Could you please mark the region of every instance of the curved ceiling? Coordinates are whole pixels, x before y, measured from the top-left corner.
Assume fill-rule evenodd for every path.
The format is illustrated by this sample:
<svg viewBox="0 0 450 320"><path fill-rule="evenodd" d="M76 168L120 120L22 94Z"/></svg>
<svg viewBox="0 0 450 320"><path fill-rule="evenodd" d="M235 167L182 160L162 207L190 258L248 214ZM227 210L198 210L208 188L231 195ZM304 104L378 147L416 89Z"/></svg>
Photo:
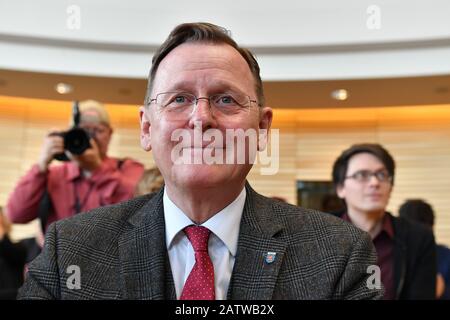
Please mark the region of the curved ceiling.
<svg viewBox="0 0 450 320"><path fill-rule="evenodd" d="M435 0L431 2L420 0L377 0L356 0L334 1L324 0L306 1L280 0L276 2L256 0L236 1L219 4L215 1L199 0L186 1L180 0L153 1L87 0L42 0L38 1L16 0L0 0L0 68L4 69L51 73L126 78L146 78L152 53L176 24L189 21L208 21L227 27L239 43L249 47L255 52L261 65L263 79L272 81L350 79L437 75L450 74L450 2L446 0Z"/></svg>
<svg viewBox="0 0 450 320"><path fill-rule="evenodd" d="M450 103L450 0L425 1L421 0L348 0L336 1L324 0L306 1L284 0L253 0L221 2L206 0L127 1L117 0L42 0L38 1L18 0L0 0L0 94L56 99L79 99L86 97L114 103L141 103L152 55L174 26L182 22L207 21L226 27L238 43L251 49L257 55L268 100L273 107L297 107L377 106ZM68 82L75 87L74 93L64 96L58 95L53 89L58 82ZM346 101L337 101L330 98L330 91L341 88L349 89L350 95ZM301 102L293 93L301 94Z"/></svg>

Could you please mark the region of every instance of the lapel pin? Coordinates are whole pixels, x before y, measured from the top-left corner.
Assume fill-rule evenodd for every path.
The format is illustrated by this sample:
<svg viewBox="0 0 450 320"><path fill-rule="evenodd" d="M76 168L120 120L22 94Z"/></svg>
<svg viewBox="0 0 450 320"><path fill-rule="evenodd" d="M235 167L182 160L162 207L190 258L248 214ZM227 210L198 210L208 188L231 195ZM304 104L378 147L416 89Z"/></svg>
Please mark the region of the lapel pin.
<svg viewBox="0 0 450 320"><path fill-rule="evenodd" d="M267 252L267 253L265 257L265 262L268 264L270 264L274 262L276 257L277 252Z"/></svg>

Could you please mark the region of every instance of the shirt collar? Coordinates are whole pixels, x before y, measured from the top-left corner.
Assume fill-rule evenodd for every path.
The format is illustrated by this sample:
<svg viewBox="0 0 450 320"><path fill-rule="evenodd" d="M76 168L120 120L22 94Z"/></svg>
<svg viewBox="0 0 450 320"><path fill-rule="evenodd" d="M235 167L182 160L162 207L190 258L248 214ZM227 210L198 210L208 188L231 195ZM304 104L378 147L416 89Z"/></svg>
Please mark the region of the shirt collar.
<svg viewBox="0 0 450 320"><path fill-rule="evenodd" d="M237 245L239 233L239 227L245 203L246 195L245 186L236 199L201 225L207 228L213 233L225 244L232 255L235 256L237 251ZM179 232L188 226L194 224L184 213L183 211L174 204L167 194L166 189L164 189L163 203L166 232L166 241L167 249L171 248L172 242Z"/></svg>

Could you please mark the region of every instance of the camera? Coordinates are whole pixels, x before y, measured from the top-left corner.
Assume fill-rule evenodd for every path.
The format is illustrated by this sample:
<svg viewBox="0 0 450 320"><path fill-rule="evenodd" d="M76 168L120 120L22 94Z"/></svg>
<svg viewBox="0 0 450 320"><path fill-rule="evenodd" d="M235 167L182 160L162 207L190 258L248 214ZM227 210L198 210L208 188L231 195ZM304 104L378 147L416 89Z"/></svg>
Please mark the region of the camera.
<svg viewBox="0 0 450 320"><path fill-rule="evenodd" d="M91 136L90 136L89 132L79 127L80 117L80 112L79 108L78 101L74 101L72 109L73 126L70 130L63 132L59 132L51 134L63 137L64 143L64 149L75 155L80 155L86 151L87 149L91 147L90 140ZM61 161L71 161L64 152L59 154L56 154L54 158Z"/></svg>

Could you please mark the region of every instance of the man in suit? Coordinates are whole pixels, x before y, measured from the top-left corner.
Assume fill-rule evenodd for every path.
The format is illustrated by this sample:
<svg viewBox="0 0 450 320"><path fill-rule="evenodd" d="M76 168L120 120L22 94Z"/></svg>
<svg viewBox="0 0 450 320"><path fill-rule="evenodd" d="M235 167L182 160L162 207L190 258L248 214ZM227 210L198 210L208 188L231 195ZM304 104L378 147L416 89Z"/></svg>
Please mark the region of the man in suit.
<svg viewBox="0 0 450 320"><path fill-rule="evenodd" d="M33 299L275 299L374 299L382 297L382 288L372 285L369 267L376 262L375 250L367 234L337 218L270 199L256 193L245 180L252 166L256 150L264 149L267 135L253 144L247 136L241 144L225 144L225 133L240 131L260 133L271 128L272 112L265 104L258 64L249 50L239 47L229 36L226 29L207 23L192 23L177 26L153 56L145 105L140 109L141 143L145 151L153 151L154 159L164 178L165 186L158 193L146 195L120 204L101 208L52 225L48 230L45 249L29 268L28 276L19 297ZM195 141L198 131L204 138L199 143Z"/></svg>
<svg viewBox="0 0 450 320"><path fill-rule="evenodd" d="M385 289L384 299L434 299L435 294L436 272L435 244L432 232L426 228L418 224L410 222L405 219L392 216L386 209L394 185L395 167L394 159L385 148L378 144L356 144L343 151L334 163L333 170L333 181L336 188L337 195L345 201L346 209L335 214L369 233L377 251L378 257L378 262L381 272L381 280Z"/></svg>

